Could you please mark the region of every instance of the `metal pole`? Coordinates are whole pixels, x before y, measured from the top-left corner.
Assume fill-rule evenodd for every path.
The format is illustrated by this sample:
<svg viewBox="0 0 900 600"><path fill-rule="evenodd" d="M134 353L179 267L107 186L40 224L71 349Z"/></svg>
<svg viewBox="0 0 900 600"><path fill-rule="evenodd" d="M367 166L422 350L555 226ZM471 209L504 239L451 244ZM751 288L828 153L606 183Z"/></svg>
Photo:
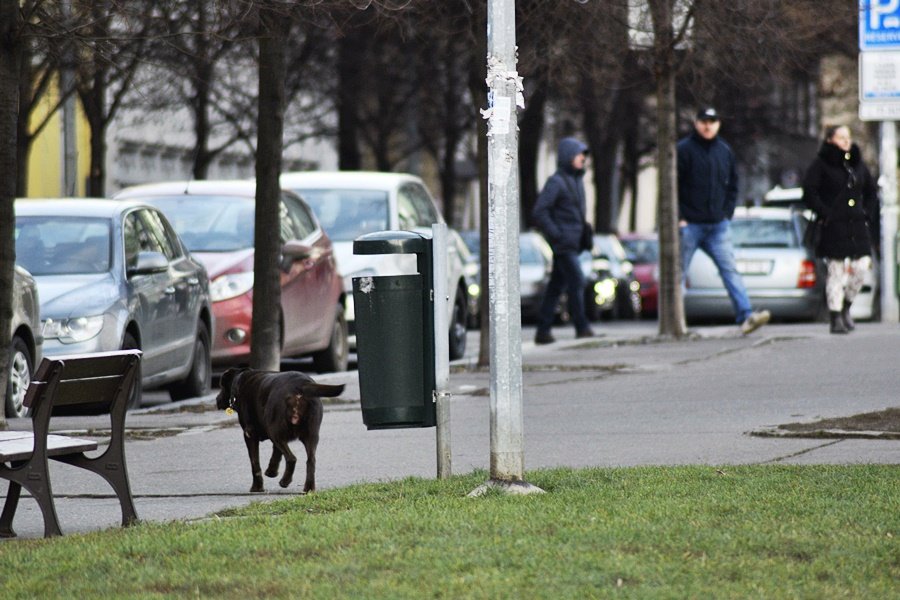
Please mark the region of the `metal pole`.
<svg viewBox="0 0 900 600"><path fill-rule="evenodd" d="M892 121L880 122L880 173L879 183L881 190L881 316L882 322L897 323L900 318L898 307L896 269L897 260L896 251L896 236L898 227L897 148L896 123Z"/></svg>
<svg viewBox="0 0 900 600"><path fill-rule="evenodd" d="M519 211L518 134L516 111L519 79L516 69L515 18L515 0L489 0L488 6L487 33L488 37L487 82L489 87L488 118L488 164L489 310L491 362L490 393L490 471L492 480L519 481L524 478L524 441L523 437L521 329L518 263Z"/></svg>
<svg viewBox="0 0 900 600"><path fill-rule="evenodd" d="M61 196L76 196L77 176L76 114L75 94L71 93L63 104L62 116L61 175ZM73 70L74 58L71 46L67 45L64 52L65 60L59 76L59 91L61 95L70 92L74 86L74 74ZM71 0L64 0L61 5L62 13L66 21L71 15Z"/></svg>
<svg viewBox="0 0 900 600"><path fill-rule="evenodd" d="M523 86L516 69L515 18L515 0L488 0L487 26L488 46L487 64L488 108L482 113L488 122L488 251L490 348L490 481L471 492L469 496L477 496L492 488L515 494L542 493L541 489L524 482L524 436L519 269L519 192L517 107L524 107Z"/></svg>
<svg viewBox="0 0 900 600"><path fill-rule="evenodd" d="M436 429L437 479L448 479L451 475L451 449L449 363L449 340L448 336L449 324L448 312L449 308L447 248L447 225L443 223L432 224L432 246L433 266L432 270L434 297L433 309L434 313L435 377Z"/></svg>

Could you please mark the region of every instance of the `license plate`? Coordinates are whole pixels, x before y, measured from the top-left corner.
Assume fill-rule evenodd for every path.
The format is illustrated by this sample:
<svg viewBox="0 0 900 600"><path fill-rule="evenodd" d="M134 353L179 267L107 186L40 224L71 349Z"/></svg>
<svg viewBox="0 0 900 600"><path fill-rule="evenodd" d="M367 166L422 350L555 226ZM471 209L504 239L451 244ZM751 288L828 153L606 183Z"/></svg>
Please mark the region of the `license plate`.
<svg viewBox="0 0 900 600"><path fill-rule="evenodd" d="M767 275L771 272L772 266L772 260L754 260L740 259L736 261L736 267L738 272L743 275Z"/></svg>

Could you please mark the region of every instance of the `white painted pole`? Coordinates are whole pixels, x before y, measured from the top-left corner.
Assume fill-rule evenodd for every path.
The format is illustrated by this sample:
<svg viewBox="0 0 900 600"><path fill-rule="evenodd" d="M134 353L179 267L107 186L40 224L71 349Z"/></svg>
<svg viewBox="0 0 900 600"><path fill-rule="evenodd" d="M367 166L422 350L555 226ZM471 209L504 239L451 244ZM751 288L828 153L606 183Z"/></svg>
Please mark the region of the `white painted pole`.
<svg viewBox="0 0 900 600"><path fill-rule="evenodd" d="M881 321L888 323L897 323L900 318L900 310L898 306L896 270L897 261L895 240L898 228L898 194L897 163L898 159L896 125L895 121L882 121L880 125L880 172L879 185L881 189L881 297Z"/></svg>
<svg viewBox="0 0 900 600"><path fill-rule="evenodd" d="M432 224L433 264L432 268L434 296L435 360L435 389L434 398L436 405L436 433L437 475L438 479L448 479L451 475L451 448L449 362L449 309L447 236L447 225L443 223Z"/></svg>

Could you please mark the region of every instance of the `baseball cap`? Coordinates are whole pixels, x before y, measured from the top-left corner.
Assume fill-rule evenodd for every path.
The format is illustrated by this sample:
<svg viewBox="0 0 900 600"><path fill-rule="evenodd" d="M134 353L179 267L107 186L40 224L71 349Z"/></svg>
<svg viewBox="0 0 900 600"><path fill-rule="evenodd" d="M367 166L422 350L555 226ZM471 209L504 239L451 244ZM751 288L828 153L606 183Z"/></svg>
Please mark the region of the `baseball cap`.
<svg viewBox="0 0 900 600"><path fill-rule="evenodd" d="M696 120L700 120L717 121L721 119L718 113L715 108L710 107L706 107L699 110L696 115Z"/></svg>

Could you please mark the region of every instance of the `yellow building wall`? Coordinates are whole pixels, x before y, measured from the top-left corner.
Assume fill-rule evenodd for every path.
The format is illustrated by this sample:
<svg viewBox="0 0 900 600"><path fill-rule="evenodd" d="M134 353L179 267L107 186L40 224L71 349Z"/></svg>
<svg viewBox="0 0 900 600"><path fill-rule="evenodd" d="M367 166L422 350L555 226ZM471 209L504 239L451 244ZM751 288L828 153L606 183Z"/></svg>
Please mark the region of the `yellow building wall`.
<svg viewBox="0 0 900 600"><path fill-rule="evenodd" d="M62 164L63 160L62 149L63 138L62 119L62 111L61 107L50 116L49 121L41 132L33 141L30 150L27 177L27 197L62 197L70 194L62 189ZM85 184L90 164L90 131L80 103L76 97L76 121L75 126L77 171L75 196L84 196L86 188ZM45 118L56 106L59 94L58 87L55 81L31 115L30 127L33 132Z"/></svg>

